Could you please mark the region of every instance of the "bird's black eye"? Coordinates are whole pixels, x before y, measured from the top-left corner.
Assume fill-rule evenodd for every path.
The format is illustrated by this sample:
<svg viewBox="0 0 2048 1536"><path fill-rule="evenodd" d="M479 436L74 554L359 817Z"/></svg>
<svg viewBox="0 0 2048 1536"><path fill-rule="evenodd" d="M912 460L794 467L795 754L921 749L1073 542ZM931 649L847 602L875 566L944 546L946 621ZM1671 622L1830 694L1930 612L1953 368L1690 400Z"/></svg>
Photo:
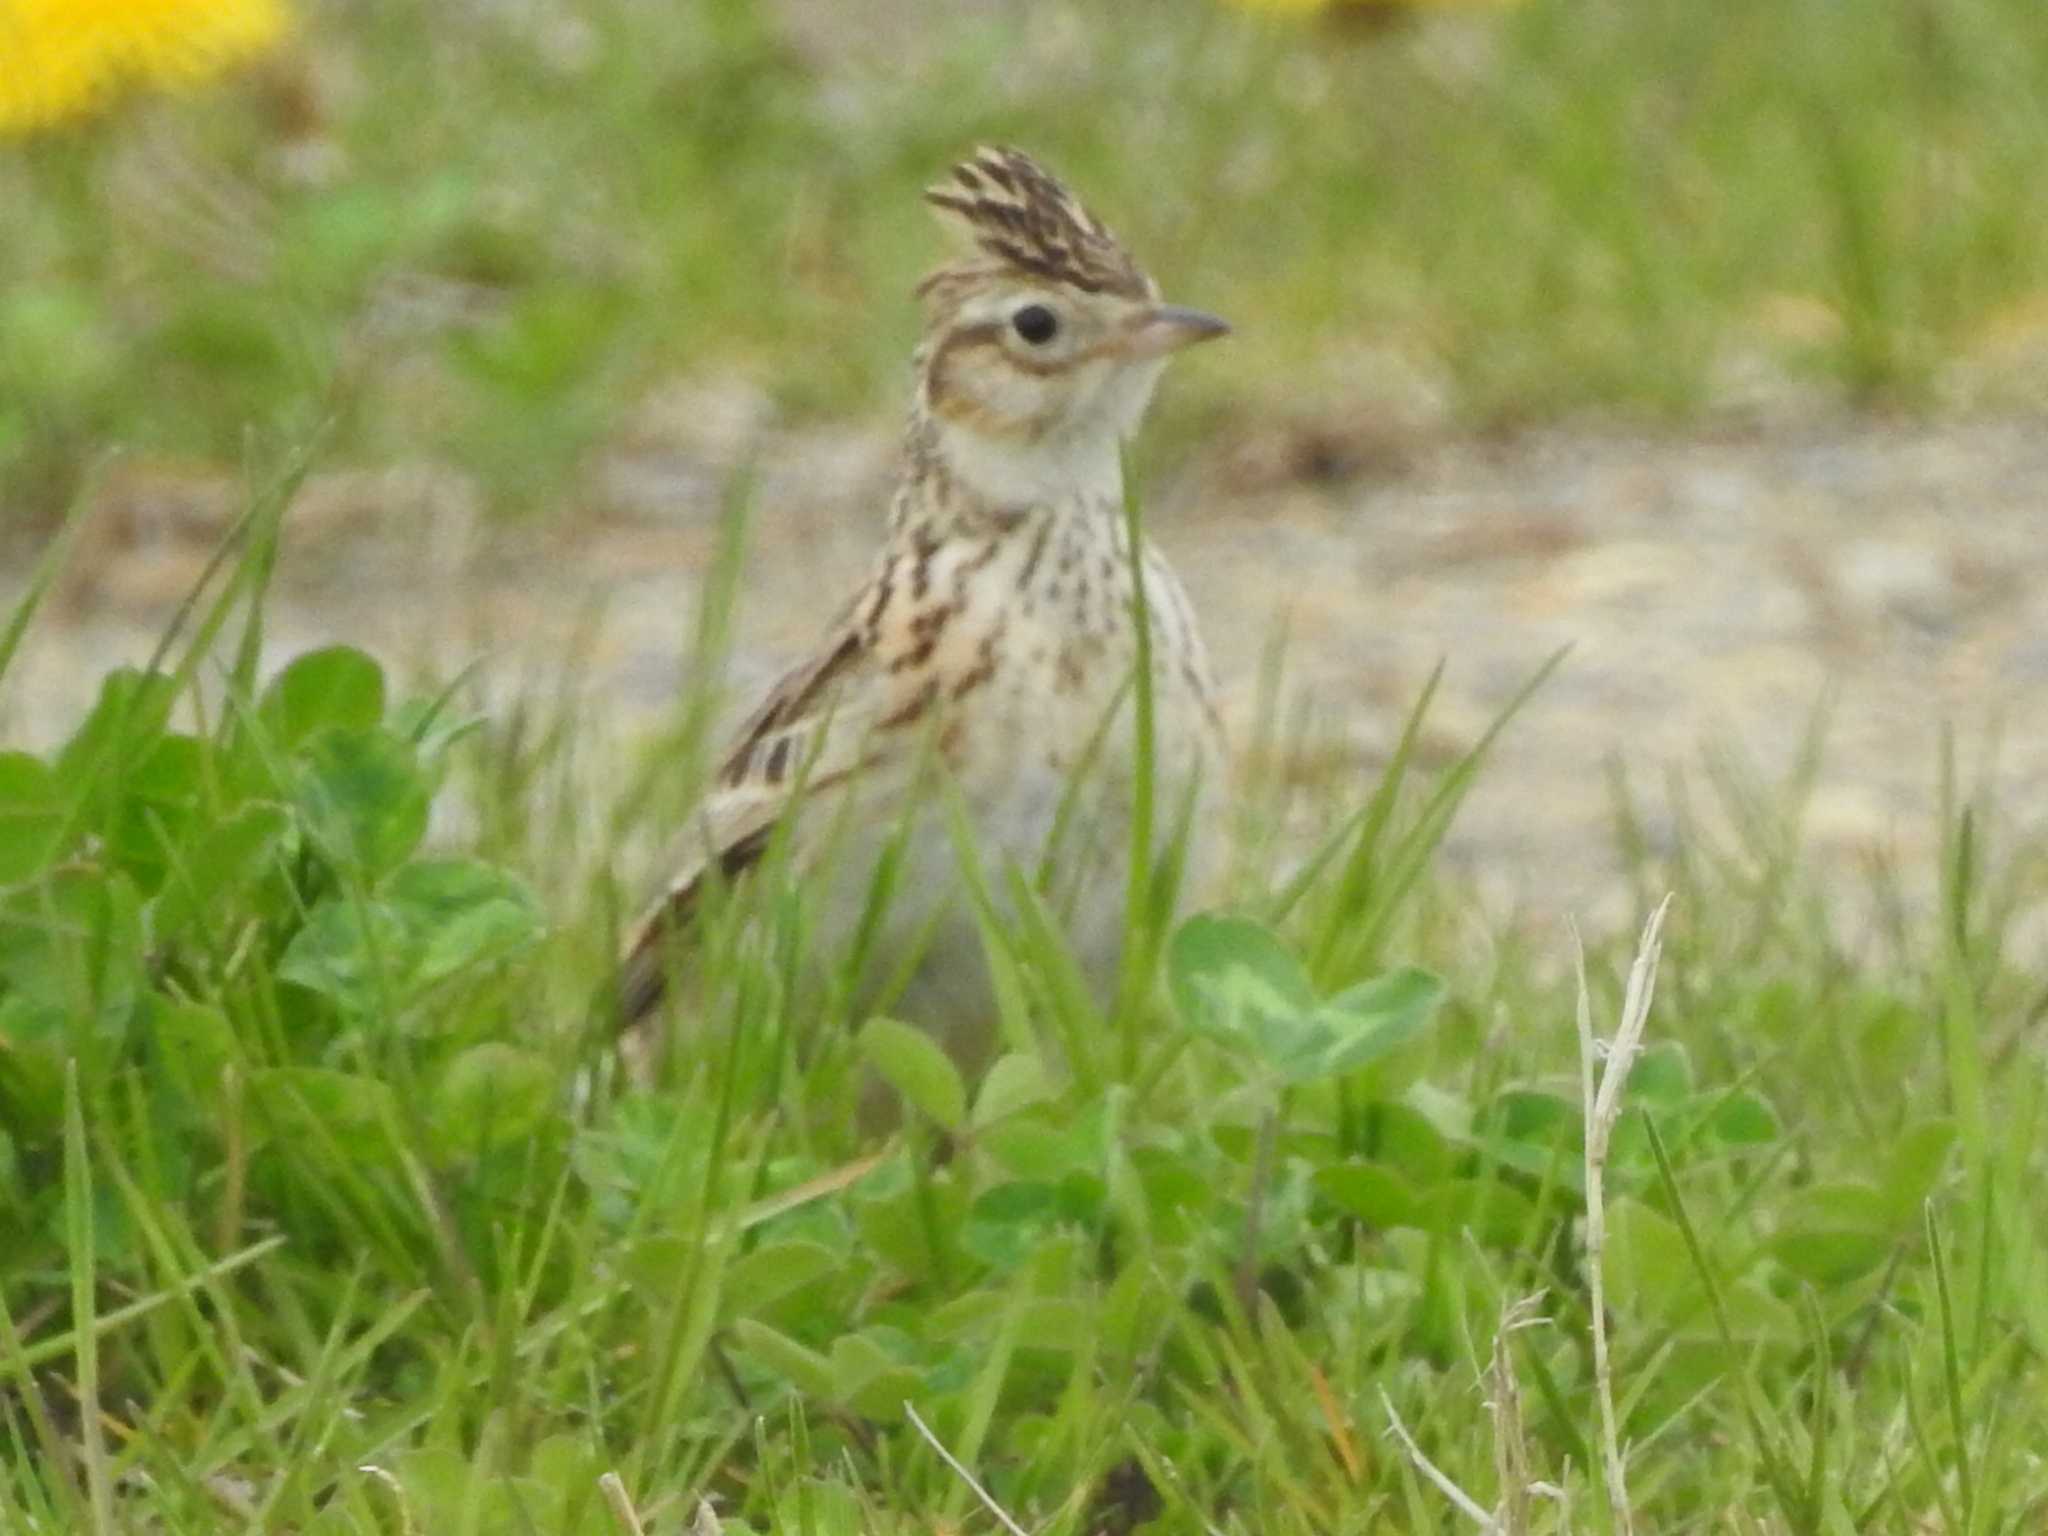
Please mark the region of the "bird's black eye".
<svg viewBox="0 0 2048 1536"><path fill-rule="evenodd" d="M1023 340L1034 345L1041 345L1052 339L1058 328L1057 318L1051 309L1041 304L1029 304L1017 310L1012 319L1013 328Z"/></svg>

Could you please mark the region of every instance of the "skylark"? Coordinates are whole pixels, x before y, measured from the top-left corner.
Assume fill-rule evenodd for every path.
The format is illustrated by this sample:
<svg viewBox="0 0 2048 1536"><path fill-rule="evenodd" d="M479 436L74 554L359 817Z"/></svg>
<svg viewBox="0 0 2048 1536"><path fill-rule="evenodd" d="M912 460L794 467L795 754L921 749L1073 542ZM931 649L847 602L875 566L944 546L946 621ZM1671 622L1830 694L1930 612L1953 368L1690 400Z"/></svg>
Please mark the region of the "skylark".
<svg viewBox="0 0 2048 1536"><path fill-rule="evenodd" d="M950 796L967 811L983 866L1049 872L1045 893L1064 916L1077 960L1097 980L1114 976L1120 952L1132 800L1136 636L1121 457L1170 354L1229 329L1212 315L1161 303L1157 286L1106 228L1039 164L1012 148L982 148L924 195L963 250L918 287L926 318L887 535L869 579L837 615L812 657L780 679L743 727L687 831L680 871L626 948L618 992L622 1020L634 1024L660 1004L672 966L672 936L686 928L709 879L733 880L758 862L788 817L796 868L818 867L825 932L851 933L865 911L875 863L898 837L902 860L882 944L924 943L901 1013L946 1034L990 1007L979 934L959 891L961 854L944 806ZM1222 776L1222 739L1209 660L1183 586L1148 541L1141 559L1151 623L1156 797L1164 824ZM1190 809L1191 867L1200 863L1202 814Z"/></svg>

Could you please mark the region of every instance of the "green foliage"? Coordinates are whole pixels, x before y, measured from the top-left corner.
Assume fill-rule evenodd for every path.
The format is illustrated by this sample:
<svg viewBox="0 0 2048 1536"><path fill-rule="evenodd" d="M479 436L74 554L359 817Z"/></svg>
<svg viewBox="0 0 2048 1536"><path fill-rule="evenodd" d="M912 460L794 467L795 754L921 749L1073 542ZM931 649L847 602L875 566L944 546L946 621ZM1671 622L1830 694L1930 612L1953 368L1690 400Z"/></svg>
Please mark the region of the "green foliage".
<svg viewBox="0 0 2048 1536"><path fill-rule="evenodd" d="M927 1034L893 1019L877 1018L868 1022L861 1032L861 1049L868 1062L906 1101L949 1132L961 1129L966 1121L966 1089L953 1062Z"/></svg>
<svg viewBox="0 0 2048 1536"><path fill-rule="evenodd" d="M1585 1487L1593 1433L1581 1244L1584 1120L1571 1063L1570 1003L1539 964L1477 964L1429 860L1480 760L1410 782L1425 695L1383 777L1290 878L1242 893L1248 916L1193 916L1162 947L1162 986L1127 987L1103 1013L1025 881L984 912L1006 1048L971 1074L921 1028L860 1013L856 980L814 947L806 884L771 868L709 915L696 960L698 1009L654 1080L626 1088L582 1013L610 952L570 847L430 834L436 802L535 789L442 699L396 701L378 664L346 646L297 657L259 689L249 651L213 698L184 661L111 674L71 738L48 755L0 754L0 1188L8 1237L0 1360L23 1404L0 1495L11 1526L91 1529L146 1474L152 1515L205 1528L215 1478L252 1487L277 1518L308 1530L607 1531L603 1471L652 1506L710 1491L752 1529L866 1529L968 1511L968 1496L905 1420L908 1402L1008 1507L1034 1518L1137 1486L1166 1529L1200 1531L1234 1507L1303 1533L1397 1509L1436 1519L1397 1461L1364 1452L1385 1392L1437 1462L1483 1499L1494 1485L1493 1438L1472 1397L1505 1305L1540 1290L1549 1326L1513 1338L1535 1475ZM1755 913L1698 868L1683 873L1662 1002L1609 1150L1607 1294L1639 1520L1656 1529L1765 1500L1797 1530L1861 1529L1887 1508L2024 1511L2048 1491L2024 1454L2048 1323L2021 1283L2038 1249L2038 1086L1990 1076L1976 1148L1929 1082L1925 1011L1994 1020L2031 994L1982 968L1984 839L1958 834L1950 939L1851 983L1820 935ZM63 1407L73 1389L153 1414L148 1442L73 1436ZM534 837L526 801L471 819ZM216 579L259 604L251 553ZM897 1132L877 1139L869 1083L898 1107Z"/></svg>
<svg viewBox="0 0 2048 1536"><path fill-rule="evenodd" d="M1268 929L1248 920L1206 916L1189 921L1174 936L1168 958L1169 981L1179 1014L1188 1027L1244 1056L1258 1071L1288 1083L1308 1082L1353 1071L1417 1038L1443 996L1442 982L1412 966L1360 983L1323 1000L1316 998L1303 967Z"/></svg>
<svg viewBox="0 0 2048 1536"><path fill-rule="evenodd" d="M14 494L5 515L56 514L109 443L233 465L251 425L292 433L330 416L347 459L453 461L507 508L548 507L661 383L678 375L755 376L796 411L871 414L895 401L915 315L907 290L938 250L916 195L948 157L986 136L1041 150L1083 186L1173 292L1242 322L1228 356L1187 365L1181 426L1341 387L1366 343L1469 419L1518 421L1593 407L1656 417L1711 403L1730 374L1910 401L1955 392L2038 405L2024 369L1992 368L2007 340L2036 341L2048 246L2034 172L2048 151L2048 65L2034 0L1725 0L1537 0L1370 32L1283 25L1197 0L1090 0L1049 23L1035 9L935 11L900 45L838 13L793 24L772 6L592 0L558 25L455 5L305 14L297 54L250 81L35 145L0 163L13 280L0 298L0 470Z"/></svg>
<svg viewBox="0 0 2048 1536"><path fill-rule="evenodd" d="M234 1082L245 1083L259 1129L285 1142L325 1134L371 1153L398 1121L390 1086L322 1064L351 1057L393 1025L457 1043L424 1009L442 989L507 973L541 936L538 902L519 880L479 860L414 857L441 770L433 755L387 721L383 671L363 653L339 647L296 658L254 700L228 695L221 725L209 730L176 727L177 683L169 672L114 671L78 730L46 760L17 752L0 757L0 794L8 825L0 899L0 1102L19 1167L31 1177L55 1155L65 1070L74 1066L87 1103L100 1110L139 1083L179 1088L152 1155L189 1168L206 1165L234 1133L215 1113ZM486 1043L427 1066L438 1146L466 1150L479 1140L529 1134L555 1096L551 1074ZM17 1217L25 1234L42 1226L59 1192L31 1178Z"/></svg>
<svg viewBox="0 0 2048 1536"><path fill-rule="evenodd" d="M1584 1240L1584 1112L1550 915L1536 941L1489 921L1432 858L1496 739L1430 774L1416 760L1427 689L1378 778L1333 797L1283 783L1253 810L1233 913L1190 917L1106 1000L1085 982L1048 903L1022 870L974 892L993 980L994 1061L972 1071L922 1028L869 1013L865 961L819 939L814 881L773 850L753 879L709 899L665 1058L632 1081L588 1007L615 955L613 860L670 814L569 772L576 721L471 721L443 693L402 698L373 659L343 646L296 657L261 686L262 589L277 505L263 503L149 667L111 672L62 745L0 755L0 1516L7 1530L219 1529L330 1531L607 1531L606 1472L669 1525L702 1493L750 1531L921 1529L971 1518L971 1495L907 1421L905 1403L1023 1520L1056 1528L1433 1529L1443 1513L1382 1436L1389 1402L1439 1467L1482 1501L1499 1497L1493 1339L1514 1302L1538 1294L1541 1323L1502 1340L1532 1477L1569 1490L1582 1529L1595 1438ZM1775 1523L1790 1531L2028 1529L2042 1509L2044 1082L2030 1055L2044 984L2009 937L2042 893L2039 851L1980 807L1951 804L1937 907L1880 953L1844 949L1775 792L1718 765L1715 813L1680 827L1678 859L1634 878L1678 887L1658 1006L1609 1148L1606 1301L1639 1530ZM1167 933L1173 849L1128 904L1129 953ZM1612 1013L1623 948L1595 937L1594 1011ZM712 715L710 668L679 712L686 736ZM1286 822L1331 829L1303 853L1264 833ZM6 629L3 668L54 563ZM244 641L215 667L237 613Z"/></svg>

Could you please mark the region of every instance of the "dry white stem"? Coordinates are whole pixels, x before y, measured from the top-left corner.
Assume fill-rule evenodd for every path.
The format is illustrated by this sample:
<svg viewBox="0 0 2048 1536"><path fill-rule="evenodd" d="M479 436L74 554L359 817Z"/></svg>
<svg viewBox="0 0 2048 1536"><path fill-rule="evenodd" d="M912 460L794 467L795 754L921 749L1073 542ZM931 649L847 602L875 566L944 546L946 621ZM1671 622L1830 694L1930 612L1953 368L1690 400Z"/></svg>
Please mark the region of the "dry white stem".
<svg viewBox="0 0 2048 1536"><path fill-rule="evenodd" d="M1582 1100L1585 1112L1584 1165L1587 1264L1596 1393L1601 1418L1601 1452L1614 1530L1632 1536L1634 1529L1626 1492L1625 1460L1619 1440L1606 1326L1604 1283L1605 1226L1604 1173L1612 1131L1620 1115L1622 1095L1646 1027L1661 948L1661 929L1672 899L1668 894L1646 922L1628 980L1615 1039L1604 1048L1594 1033L1583 948L1575 925L1572 930L1578 988L1577 1022L1580 1044ZM1596 1084L1596 1063L1604 1059Z"/></svg>
<svg viewBox="0 0 2048 1536"><path fill-rule="evenodd" d="M1393 1434L1416 1469L1460 1511L1473 1520L1485 1536L1501 1536L1501 1528L1490 1513L1430 1461L1415 1442L1383 1388L1380 1395Z"/></svg>
<svg viewBox="0 0 2048 1536"><path fill-rule="evenodd" d="M1537 1490L1530 1471L1522 1407L1509 1346L1511 1334L1541 1321L1538 1309L1543 1298L1540 1291L1512 1303L1502 1315L1494 1339L1487 1381L1493 1424L1495 1460L1499 1493L1493 1521L1503 1536L1529 1536L1531 1496Z"/></svg>
<svg viewBox="0 0 2048 1536"><path fill-rule="evenodd" d="M599 1479L599 1487L619 1528L630 1536L645 1536L645 1531L630 1495L616 1472L607 1471Z"/></svg>
<svg viewBox="0 0 2048 1536"><path fill-rule="evenodd" d="M1023 1527L999 1505L963 1464L959 1462L939 1440L910 1403L905 1401L904 1410L912 1425L935 1452L970 1488L988 1511L1014 1536L1029 1536Z"/></svg>

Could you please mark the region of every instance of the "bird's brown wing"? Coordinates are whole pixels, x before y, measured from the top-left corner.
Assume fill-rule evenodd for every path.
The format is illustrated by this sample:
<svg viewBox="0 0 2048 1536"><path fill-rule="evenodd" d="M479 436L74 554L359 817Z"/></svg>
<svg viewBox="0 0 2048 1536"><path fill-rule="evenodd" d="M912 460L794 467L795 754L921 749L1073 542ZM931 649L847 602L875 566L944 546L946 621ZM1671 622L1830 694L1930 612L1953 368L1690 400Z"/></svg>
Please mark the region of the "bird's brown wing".
<svg viewBox="0 0 2048 1536"><path fill-rule="evenodd" d="M654 1011L666 991L673 938L690 924L708 879L731 881L760 861L795 797L829 795L869 763L867 744L877 719L886 712L889 687L873 663L873 643L849 610L833 627L828 642L809 659L780 678L737 734L710 792L693 816L676 861L677 874L636 927L622 957L617 983L617 1017L628 1028Z"/></svg>

